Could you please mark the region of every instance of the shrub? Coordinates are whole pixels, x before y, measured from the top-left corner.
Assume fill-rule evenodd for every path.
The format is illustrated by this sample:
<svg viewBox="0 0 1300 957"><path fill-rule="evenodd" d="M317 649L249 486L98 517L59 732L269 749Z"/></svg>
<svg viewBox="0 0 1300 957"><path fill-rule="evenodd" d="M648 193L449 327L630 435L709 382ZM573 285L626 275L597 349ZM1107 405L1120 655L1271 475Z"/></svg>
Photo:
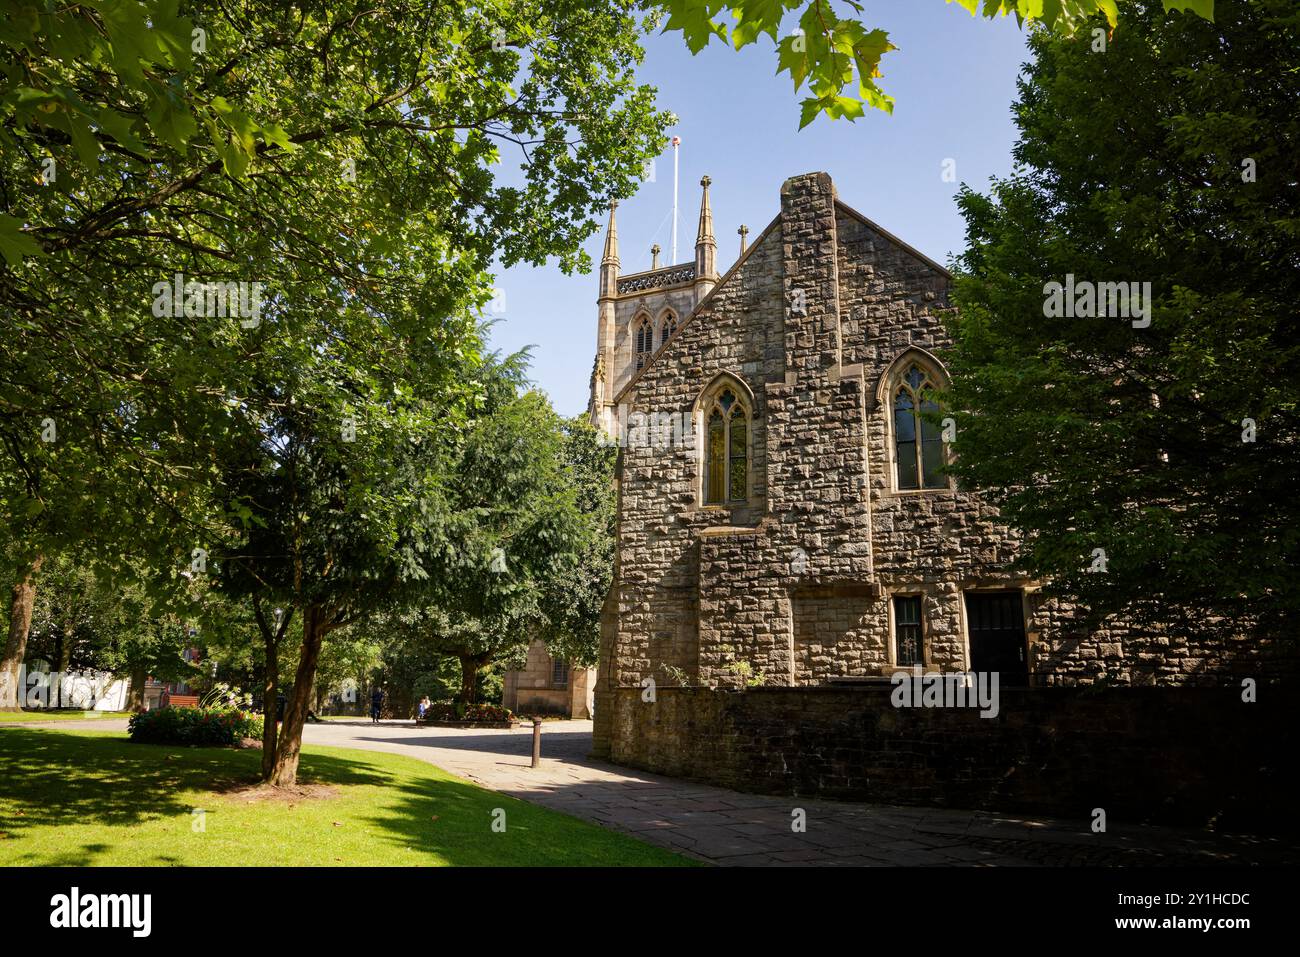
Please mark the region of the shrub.
<svg viewBox="0 0 1300 957"><path fill-rule="evenodd" d="M427 709L424 716L426 721L450 721L458 719L457 708L455 702L447 702L432 702Z"/></svg>
<svg viewBox="0 0 1300 957"><path fill-rule="evenodd" d="M489 704L472 704L464 708L462 718L467 721L509 721L513 716L512 712L508 709L499 705Z"/></svg>
<svg viewBox="0 0 1300 957"><path fill-rule="evenodd" d="M241 738L261 739L263 728L262 716L248 714L241 709L225 706L195 707L169 707L138 713L131 717L128 728L131 741L149 743L217 746L229 746L237 744Z"/></svg>
<svg viewBox="0 0 1300 957"><path fill-rule="evenodd" d="M433 702L425 712L425 721L507 721L514 717L509 709L493 704L472 704L467 706L457 702Z"/></svg>

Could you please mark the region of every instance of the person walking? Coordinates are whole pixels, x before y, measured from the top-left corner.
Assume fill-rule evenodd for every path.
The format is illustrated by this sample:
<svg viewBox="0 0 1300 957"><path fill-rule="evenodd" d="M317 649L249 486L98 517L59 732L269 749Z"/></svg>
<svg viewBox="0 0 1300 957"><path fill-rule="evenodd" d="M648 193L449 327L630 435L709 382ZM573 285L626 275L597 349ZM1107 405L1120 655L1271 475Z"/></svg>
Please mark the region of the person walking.
<svg viewBox="0 0 1300 957"><path fill-rule="evenodd" d="M381 688L376 687L372 693L371 700L371 711L372 723L378 723L381 715L384 698L384 693Z"/></svg>

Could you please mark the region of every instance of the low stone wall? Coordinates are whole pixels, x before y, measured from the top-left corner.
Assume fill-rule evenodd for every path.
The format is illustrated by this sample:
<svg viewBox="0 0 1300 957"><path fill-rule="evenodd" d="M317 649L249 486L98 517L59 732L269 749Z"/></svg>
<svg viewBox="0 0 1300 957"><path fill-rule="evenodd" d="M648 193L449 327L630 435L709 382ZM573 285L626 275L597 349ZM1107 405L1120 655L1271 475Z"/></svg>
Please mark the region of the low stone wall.
<svg viewBox="0 0 1300 957"><path fill-rule="evenodd" d="M1295 831L1297 737L1294 704L1289 688L1261 686L1259 703L1244 703L1237 689L1096 687L1001 689L998 717L982 718L976 708L894 708L889 684L868 686L768 688L727 691L699 688L657 689L655 703L643 701L641 688L620 688L598 694L597 716L608 721L608 737L598 736L596 753L620 764L746 791L884 803L991 809L1090 819L1094 808L1104 808L1109 821L1214 825L1228 829Z"/></svg>

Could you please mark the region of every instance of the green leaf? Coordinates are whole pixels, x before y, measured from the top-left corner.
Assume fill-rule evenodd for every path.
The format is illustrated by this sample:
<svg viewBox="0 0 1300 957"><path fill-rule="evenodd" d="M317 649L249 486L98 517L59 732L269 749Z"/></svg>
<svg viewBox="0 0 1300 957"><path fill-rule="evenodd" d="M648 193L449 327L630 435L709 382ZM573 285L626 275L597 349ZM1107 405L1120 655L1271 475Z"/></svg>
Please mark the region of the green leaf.
<svg viewBox="0 0 1300 957"><path fill-rule="evenodd" d="M298 149L297 144L293 143L284 129L277 124L261 124L260 131L265 142L290 152Z"/></svg>
<svg viewBox="0 0 1300 957"><path fill-rule="evenodd" d="M20 221L14 217L0 212L0 252L10 267L17 267L25 256L43 256L43 250L36 240L22 231Z"/></svg>
<svg viewBox="0 0 1300 957"><path fill-rule="evenodd" d="M796 91L801 87L808 75L810 67L810 60L806 50L806 39L801 35L792 35L781 40L778 45L778 62L777 73L785 71L790 73Z"/></svg>
<svg viewBox="0 0 1300 957"><path fill-rule="evenodd" d="M1189 11L1213 23L1214 17L1214 0L1163 0L1163 7L1166 12L1173 11Z"/></svg>
<svg viewBox="0 0 1300 957"><path fill-rule="evenodd" d="M787 10L797 5L800 0L737 0L732 10L738 22L732 30L732 42L736 50L755 41L758 36L766 33L777 43L779 26Z"/></svg>
<svg viewBox="0 0 1300 957"><path fill-rule="evenodd" d="M160 139L182 154L186 152L189 142L197 132L198 126L197 121L183 101L168 89L157 84L148 84L155 93L155 98L147 110L147 116L151 127Z"/></svg>
<svg viewBox="0 0 1300 957"><path fill-rule="evenodd" d="M96 121L105 133L126 149L139 154L146 153L146 148L135 132L133 126L133 120L114 110L103 107L96 116Z"/></svg>
<svg viewBox="0 0 1300 957"><path fill-rule="evenodd" d="M805 98L801 103L801 116L799 128L801 130L811 123L823 111L824 107L823 99L819 98Z"/></svg>
<svg viewBox="0 0 1300 957"><path fill-rule="evenodd" d="M243 178L248 165L248 156L230 144L216 121L208 117L204 117L204 123L208 130L214 148L222 162L225 172L233 178Z"/></svg>
<svg viewBox="0 0 1300 957"><path fill-rule="evenodd" d="M85 117L76 112L68 111L62 114L63 127L69 134L71 138L79 159L85 166L92 167L98 164L100 151L98 142Z"/></svg>
<svg viewBox="0 0 1300 957"><path fill-rule="evenodd" d="M880 76L879 63L884 53L897 50L896 46L890 42L885 31L877 29L867 34L853 46L852 50L860 76L864 80Z"/></svg>
<svg viewBox="0 0 1300 957"><path fill-rule="evenodd" d="M712 18L727 5L719 0L669 0L662 5L669 10L669 17L664 26L662 32L673 30L681 32L689 48L694 55L701 51L715 36L725 41L727 37L727 27L723 24L715 23Z"/></svg>

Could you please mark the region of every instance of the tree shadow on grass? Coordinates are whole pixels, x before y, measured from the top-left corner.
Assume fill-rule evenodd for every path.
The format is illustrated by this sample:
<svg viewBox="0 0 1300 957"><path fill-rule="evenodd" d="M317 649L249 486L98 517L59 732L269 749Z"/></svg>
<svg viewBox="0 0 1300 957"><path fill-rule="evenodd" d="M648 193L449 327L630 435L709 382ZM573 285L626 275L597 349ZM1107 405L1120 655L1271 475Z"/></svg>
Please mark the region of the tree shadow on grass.
<svg viewBox="0 0 1300 957"><path fill-rule="evenodd" d="M256 782L260 775L261 751L133 743L117 735L79 735L50 730L9 728L0 733L0 801L14 809L0 812L0 831L15 834L31 826L85 824L128 826L163 816L188 813L193 805L191 791L222 793L235 785ZM383 784L388 774L362 760L350 761L332 756L308 754L302 758L301 775L304 782L336 785Z"/></svg>
<svg viewBox="0 0 1300 957"><path fill-rule="evenodd" d="M354 752L346 756L304 752L299 781L315 786L369 785L382 787L371 805L363 807L356 816L384 846L375 863L401 863L406 848L423 853L411 855L411 864L427 861L430 852L450 864L464 866L602 864L649 864L673 861L658 850L584 822L489 791L425 765L410 767L380 763L390 756L372 752ZM197 801L229 795L233 786L258 780L260 751L134 744L121 735L80 734L38 729L5 729L0 735L0 830L17 839L26 828L98 825L128 828L166 817L188 817ZM78 867L109 862L115 848L97 841L80 846L69 845L39 854L41 864ZM182 865L170 848L160 845L151 864ZM505 831L492 829L498 807L505 812Z"/></svg>
<svg viewBox="0 0 1300 957"><path fill-rule="evenodd" d="M671 852L577 818L491 791L458 778L434 780L408 778L392 782L387 789L387 798L366 821L383 831L383 838L391 847L432 853L454 866L634 866L691 865L695 863Z"/></svg>

